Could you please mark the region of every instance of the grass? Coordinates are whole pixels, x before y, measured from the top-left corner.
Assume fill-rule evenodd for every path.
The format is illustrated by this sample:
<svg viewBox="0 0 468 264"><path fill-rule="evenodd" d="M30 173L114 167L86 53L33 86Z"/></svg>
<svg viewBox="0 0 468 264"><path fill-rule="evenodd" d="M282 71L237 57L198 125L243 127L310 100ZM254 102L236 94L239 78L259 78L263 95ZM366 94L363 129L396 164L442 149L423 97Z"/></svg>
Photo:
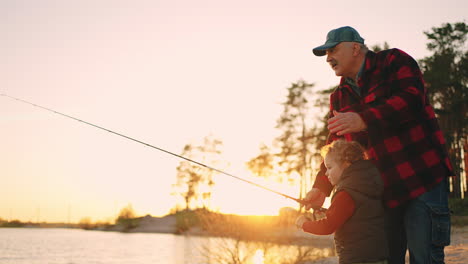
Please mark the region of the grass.
<svg viewBox="0 0 468 264"><path fill-rule="evenodd" d="M468 199L454 198L450 198L449 201L449 207L452 213L451 217L451 221L452 225L457 226L467 226L468 224Z"/></svg>
<svg viewBox="0 0 468 264"><path fill-rule="evenodd" d="M460 216L468 216L468 199L454 198L450 198L449 201L449 207L452 212L453 215Z"/></svg>

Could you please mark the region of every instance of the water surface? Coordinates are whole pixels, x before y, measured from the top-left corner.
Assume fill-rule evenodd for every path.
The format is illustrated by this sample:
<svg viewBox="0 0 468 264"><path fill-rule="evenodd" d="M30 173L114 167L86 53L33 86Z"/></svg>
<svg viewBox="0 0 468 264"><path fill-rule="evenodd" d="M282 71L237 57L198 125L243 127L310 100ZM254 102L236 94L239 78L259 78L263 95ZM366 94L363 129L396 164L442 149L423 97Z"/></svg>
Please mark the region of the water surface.
<svg viewBox="0 0 468 264"><path fill-rule="evenodd" d="M206 264L223 263L240 245L231 239L209 238L153 233L129 233L94 231L75 229L47 228L0 228L0 264L7 264L121 264ZM263 264L264 262L262 246L254 243L241 246L241 257L254 264ZM291 248L282 246L269 251L270 257L273 251L275 259L286 256ZM314 249L318 255L326 255L331 253L329 249ZM296 254L292 250L291 255Z"/></svg>

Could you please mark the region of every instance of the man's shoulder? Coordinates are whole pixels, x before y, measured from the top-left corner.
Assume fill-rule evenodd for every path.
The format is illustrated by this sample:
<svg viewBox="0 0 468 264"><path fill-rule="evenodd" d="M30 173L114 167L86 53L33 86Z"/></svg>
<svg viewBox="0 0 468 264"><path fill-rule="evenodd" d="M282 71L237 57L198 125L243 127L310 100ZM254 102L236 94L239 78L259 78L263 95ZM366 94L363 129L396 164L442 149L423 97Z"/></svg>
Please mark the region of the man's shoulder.
<svg viewBox="0 0 468 264"><path fill-rule="evenodd" d="M397 71L402 67L409 67L410 69L414 69L419 71L419 67L417 61L404 51L396 48L384 50L378 52L374 52L370 51L368 57L368 71L373 69L378 72L382 71L382 69L386 69L391 72Z"/></svg>
<svg viewBox="0 0 468 264"><path fill-rule="evenodd" d="M383 50L376 52L370 51L370 53L373 53L379 56L383 56L391 54L396 54L409 55L406 52L400 49L396 48L393 48L389 49Z"/></svg>
<svg viewBox="0 0 468 264"><path fill-rule="evenodd" d="M391 49L383 50L375 53L371 51L371 55L372 57L372 53L376 60L381 61L386 61L390 62L396 59L407 59L414 60L409 54L402 50L397 48L393 48Z"/></svg>

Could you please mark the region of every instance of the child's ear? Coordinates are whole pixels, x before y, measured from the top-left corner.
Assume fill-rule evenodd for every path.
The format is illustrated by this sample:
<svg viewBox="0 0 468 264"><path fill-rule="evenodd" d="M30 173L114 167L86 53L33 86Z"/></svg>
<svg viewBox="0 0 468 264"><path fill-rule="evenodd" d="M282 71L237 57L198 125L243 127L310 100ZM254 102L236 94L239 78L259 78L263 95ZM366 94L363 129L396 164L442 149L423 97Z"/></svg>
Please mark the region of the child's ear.
<svg viewBox="0 0 468 264"><path fill-rule="evenodd" d="M351 164L352 163L348 161L344 161L343 164L343 169L344 169L350 166Z"/></svg>

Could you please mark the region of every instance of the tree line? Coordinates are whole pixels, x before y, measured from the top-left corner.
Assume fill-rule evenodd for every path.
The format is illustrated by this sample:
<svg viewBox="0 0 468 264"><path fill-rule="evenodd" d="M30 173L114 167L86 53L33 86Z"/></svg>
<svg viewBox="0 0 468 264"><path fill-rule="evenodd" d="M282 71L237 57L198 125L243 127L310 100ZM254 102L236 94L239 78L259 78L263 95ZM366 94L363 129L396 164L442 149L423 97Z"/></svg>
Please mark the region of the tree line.
<svg viewBox="0 0 468 264"><path fill-rule="evenodd" d="M321 158L318 151L325 143L328 132L326 125L328 110L329 95L336 87L317 89L314 84L303 80L298 80L287 87L287 95L282 104L283 110L278 118L276 128L281 132L270 144L261 144L258 155L250 159L246 164L250 171L258 177L273 177L278 181L287 182L298 186L299 198L303 198L314 182L315 175L321 163ZM451 186L450 191L452 198L464 198L467 194L468 143L467 139L468 99L468 51L466 41L468 29L465 22L443 24L424 33L428 40L427 48L433 55L418 60L426 85L429 99L434 107L445 138L450 157L456 174L450 181ZM180 196L184 203L177 209L190 209L208 206L214 184L213 177L215 172L186 161L181 161L176 174L177 181L174 185L174 194ZM201 144L187 144L183 149L181 156L195 159L214 167L221 164L220 159L222 141L211 136L205 138ZM377 51L390 48L389 44L385 42L382 47L377 44L370 49ZM316 112L323 113L317 117Z"/></svg>

